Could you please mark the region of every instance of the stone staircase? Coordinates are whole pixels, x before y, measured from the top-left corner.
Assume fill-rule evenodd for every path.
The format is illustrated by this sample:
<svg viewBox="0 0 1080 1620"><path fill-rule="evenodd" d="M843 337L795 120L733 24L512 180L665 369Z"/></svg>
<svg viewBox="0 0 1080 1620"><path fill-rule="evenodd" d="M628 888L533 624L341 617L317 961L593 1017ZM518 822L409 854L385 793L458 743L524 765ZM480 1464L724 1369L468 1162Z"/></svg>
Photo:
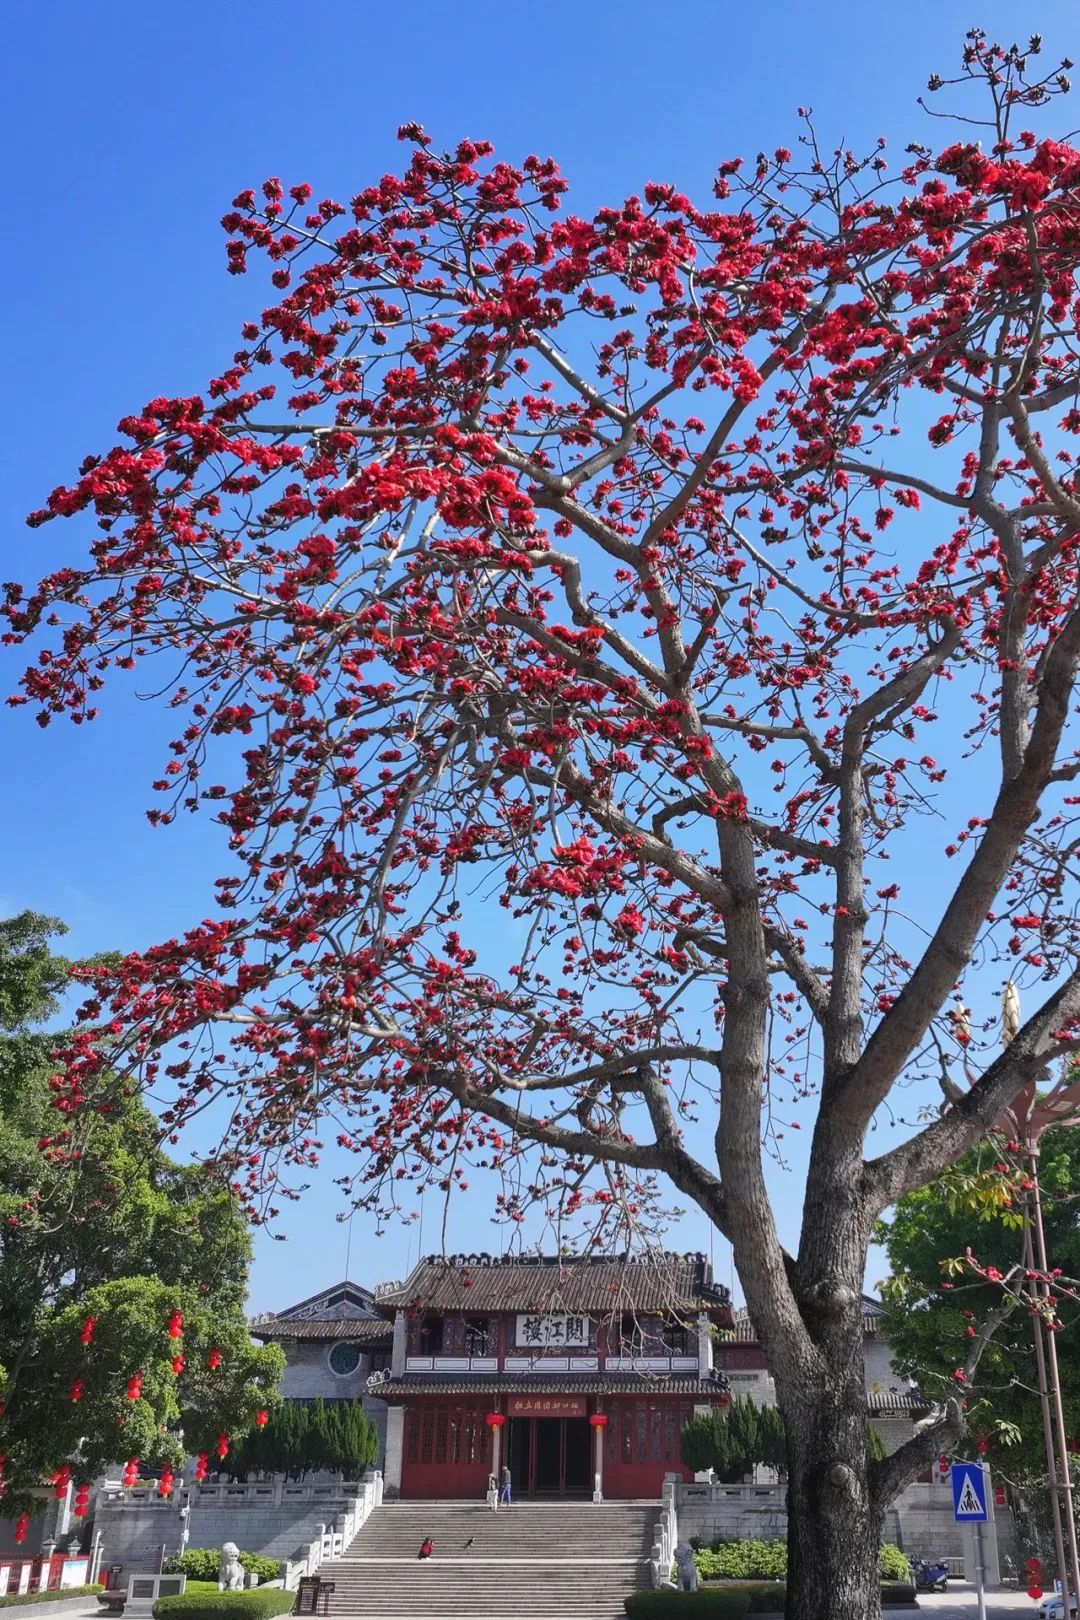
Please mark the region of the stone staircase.
<svg viewBox="0 0 1080 1620"><path fill-rule="evenodd" d="M648 1583L648 1556L660 1511L657 1503L522 1502L493 1514L482 1502L388 1502L375 1509L342 1557L324 1564L318 1573L335 1584L329 1615L376 1620L465 1620L612 1620L624 1616L623 1600L628 1593ZM418 1561L418 1548L427 1535L435 1542L431 1559Z"/></svg>

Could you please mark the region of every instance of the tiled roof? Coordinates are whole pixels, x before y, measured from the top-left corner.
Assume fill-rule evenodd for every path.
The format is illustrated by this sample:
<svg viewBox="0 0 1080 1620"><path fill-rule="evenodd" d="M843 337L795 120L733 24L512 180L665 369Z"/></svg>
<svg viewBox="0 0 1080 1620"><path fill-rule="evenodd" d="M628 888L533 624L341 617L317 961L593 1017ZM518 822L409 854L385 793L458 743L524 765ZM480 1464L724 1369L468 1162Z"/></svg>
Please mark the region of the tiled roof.
<svg viewBox="0 0 1080 1620"><path fill-rule="evenodd" d="M254 1337L266 1340L297 1340L320 1341L343 1340L359 1344L369 1349L392 1349L393 1325L384 1319L292 1320L287 1318L269 1317L250 1324L250 1330Z"/></svg>
<svg viewBox="0 0 1080 1620"><path fill-rule="evenodd" d="M882 1414L899 1413L930 1412L935 1404L915 1389L897 1389L886 1391L868 1392L868 1407L871 1412Z"/></svg>
<svg viewBox="0 0 1080 1620"><path fill-rule="evenodd" d="M415 1302L418 1308L431 1310L581 1312L670 1312L706 1310L727 1315L730 1301L728 1289L713 1282L711 1267L702 1254L665 1254L640 1258L542 1256L501 1259L484 1256L428 1257L420 1262L406 1281L376 1290L376 1308L388 1311Z"/></svg>
<svg viewBox="0 0 1080 1620"><path fill-rule="evenodd" d="M730 1340L737 1343L758 1344L758 1336L747 1309L744 1305L733 1312L733 1329ZM872 1335L877 1333L879 1319L885 1315L883 1307L876 1301L864 1295L863 1300L863 1334Z"/></svg>
<svg viewBox="0 0 1080 1620"><path fill-rule="evenodd" d="M697 1399L717 1398L726 1393L724 1382L690 1376L650 1375L646 1373L626 1375L564 1375L543 1377L498 1373L463 1377L451 1375L411 1374L390 1378L368 1380L368 1396L389 1401L399 1401L411 1396L495 1394L499 1393L667 1396L691 1396Z"/></svg>

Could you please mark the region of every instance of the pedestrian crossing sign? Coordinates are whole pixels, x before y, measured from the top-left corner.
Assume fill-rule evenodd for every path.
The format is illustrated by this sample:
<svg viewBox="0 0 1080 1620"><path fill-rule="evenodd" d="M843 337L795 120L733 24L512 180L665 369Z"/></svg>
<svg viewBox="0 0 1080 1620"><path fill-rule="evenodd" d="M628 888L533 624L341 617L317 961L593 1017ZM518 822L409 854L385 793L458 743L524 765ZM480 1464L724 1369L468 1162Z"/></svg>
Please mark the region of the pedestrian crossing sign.
<svg viewBox="0 0 1080 1620"><path fill-rule="evenodd" d="M954 1522L982 1522L988 1519L986 1482L983 1467L978 1463L961 1462L952 1464L951 1471L954 1511Z"/></svg>

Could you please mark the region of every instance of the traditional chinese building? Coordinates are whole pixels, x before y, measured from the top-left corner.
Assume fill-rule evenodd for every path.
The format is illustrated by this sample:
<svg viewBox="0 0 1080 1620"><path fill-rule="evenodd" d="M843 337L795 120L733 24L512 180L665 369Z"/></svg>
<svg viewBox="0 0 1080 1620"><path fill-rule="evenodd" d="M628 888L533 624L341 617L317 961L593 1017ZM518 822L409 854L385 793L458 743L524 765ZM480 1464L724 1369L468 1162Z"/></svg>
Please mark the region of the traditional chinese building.
<svg viewBox="0 0 1080 1620"><path fill-rule="evenodd" d="M367 1381L372 1373L389 1366L393 1334L392 1324L375 1309L371 1291L347 1280L317 1293L278 1313L258 1315L250 1324L253 1337L280 1343L287 1357L280 1393L286 1400L304 1402L362 1401L367 1415L375 1424L383 1447L386 1415L385 1403L368 1398Z"/></svg>
<svg viewBox="0 0 1080 1620"><path fill-rule="evenodd" d="M461 1256L423 1260L406 1281L377 1288L373 1309L393 1319L391 1367L368 1380L369 1394L387 1404L384 1481L407 1498L482 1498L489 1473L509 1464L517 1496L555 1497L658 1498L666 1473L689 1479L680 1459L680 1430L693 1413L725 1399L725 1380L715 1364L713 1330L731 1326L729 1291L715 1283L703 1255L648 1259Z"/></svg>

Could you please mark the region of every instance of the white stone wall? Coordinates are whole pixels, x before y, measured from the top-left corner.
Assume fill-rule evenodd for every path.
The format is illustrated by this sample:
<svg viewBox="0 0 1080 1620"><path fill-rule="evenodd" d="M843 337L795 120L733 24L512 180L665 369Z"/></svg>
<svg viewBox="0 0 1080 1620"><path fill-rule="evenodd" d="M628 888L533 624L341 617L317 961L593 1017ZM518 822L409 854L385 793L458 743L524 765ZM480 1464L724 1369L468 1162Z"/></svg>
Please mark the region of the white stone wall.
<svg viewBox="0 0 1080 1620"><path fill-rule="evenodd" d="M234 1501L220 1501L214 1491L209 1502L200 1503L198 1490L192 1492L188 1546L220 1548L224 1541L233 1541L243 1550L283 1559L294 1557L315 1538L319 1524L329 1527L344 1511L355 1492L321 1490L314 1501L310 1493L291 1496L287 1487L278 1502L270 1495L252 1500L239 1493ZM103 1564L122 1563L127 1573L157 1568L162 1546L167 1557L179 1552L182 1536L181 1501L100 1499L97 1506L94 1527L102 1532Z"/></svg>

